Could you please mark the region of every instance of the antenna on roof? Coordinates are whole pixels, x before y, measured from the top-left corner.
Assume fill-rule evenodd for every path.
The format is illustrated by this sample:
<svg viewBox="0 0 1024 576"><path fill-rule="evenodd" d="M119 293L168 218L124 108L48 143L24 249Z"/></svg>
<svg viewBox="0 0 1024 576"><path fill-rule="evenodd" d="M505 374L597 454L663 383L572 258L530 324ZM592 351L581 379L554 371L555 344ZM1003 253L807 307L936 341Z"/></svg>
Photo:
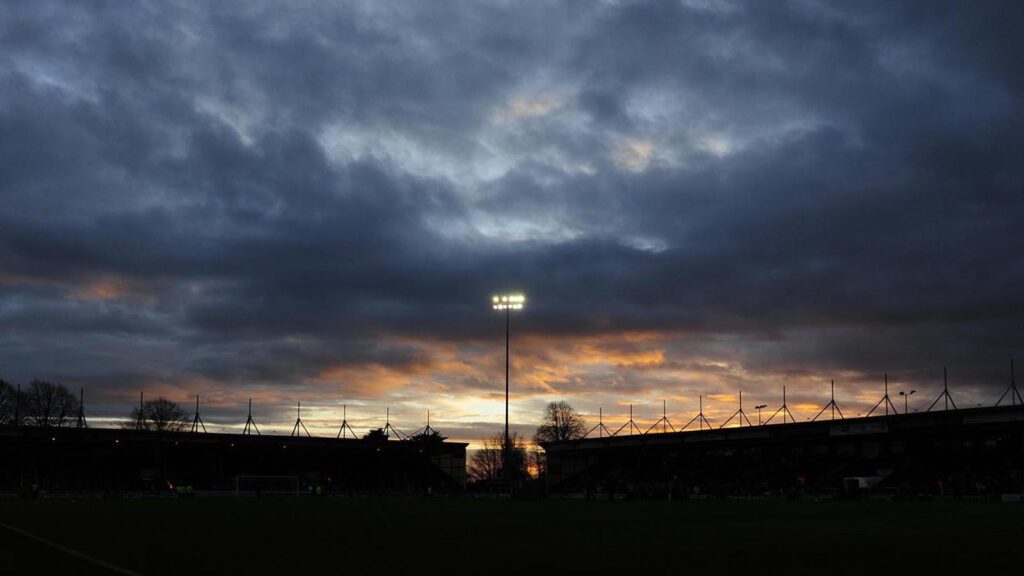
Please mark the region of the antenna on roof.
<svg viewBox="0 0 1024 576"><path fill-rule="evenodd" d="M888 394L887 373L884 375L885 381L884 396L870 409L866 415L866 417L870 417L873 412L881 405L884 403L886 416L889 416L889 408L891 407L894 414L898 414L898 411L891 401Z"/></svg>
<svg viewBox="0 0 1024 576"><path fill-rule="evenodd" d="M390 423L389 407L386 407L386 422L385 427L382 429L386 436L390 436L389 431L394 433L400 440L406 439L408 435L406 435L392 425Z"/></svg>
<svg viewBox="0 0 1024 576"><path fill-rule="evenodd" d="M631 403L629 406L629 420L613 433L612 436L618 435L623 429L627 429L628 434L632 435L634 430L635 430L637 434L643 434L643 431L636 424L633 419L633 406Z"/></svg>
<svg viewBox="0 0 1024 576"><path fill-rule="evenodd" d="M1011 358L1011 382L1009 387L1000 397L995 406L999 406L1008 393L1010 394L1011 406L1015 405L1018 401L1024 406L1024 401L1017 387L1015 379L1014 364L1013 358Z"/></svg>
<svg viewBox="0 0 1024 576"><path fill-rule="evenodd" d="M301 436L300 428L301 426L301 431L305 431L307 437L311 436L305 426L301 419L301 400L297 404L297 419L290 437L297 437Z"/></svg>
<svg viewBox="0 0 1024 576"><path fill-rule="evenodd" d="M245 435L251 435L251 431L255 431L258 436L261 435L252 416L252 402L251 397L248 401L248 414L247 418L242 434Z"/></svg>
<svg viewBox="0 0 1024 576"><path fill-rule="evenodd" d="M700 430L703 430L703 425L707 424L710 430L713 428L709 421L706 418L703 413L703 409L702 394L699 397L699 410L698 414L693 418L684 426L680 430L684 430L690 426L694 421L698 422Z"/></svg>
<svg viewBox="0 0 1024 576"><path fill-rule="evenodd" d="M427 410L426 415L426 425L412 433L409 437L414 437L424 435L431 436L436 435L440 435L438 431L432 428L430 424L430 412L431 411Z"/></svg>
<svg viewBox="0 0 1024 576"><path fill-rule="evenodd" d="M84 412L84 387L80 387L80 399L76 427L80 429L87 428L87 424Z"/></svg>
<svg viewBox="0 0 1024 576"><path fill-rule="evenodd" d="M667 417L666 401L663 398L663 416L657 421L648 428L645 433L650 433L654 429L655 429L660 423L665 434L669 428L674 432L676 431L674 427L670 421Z"/></svg>
<svg viewBox="0 0 1024 576"><path fill-rule="evenodd" d="M191 433L197 433L201 426L203 433L207 432L203 421L200 415L199 406L199 396L197 393L196 397L195 412L194 418L191 429Z"/></svg>
<svg viewBox="0 0 1024 576"><path fill-rule="evenodd" d="M144 410L143 391L140 390L140 403L138 412L137 417L136 426L136 430L142 430L144 427Z"/></svg>
<svg viewBox="0 0 1024 576"><path fill-rule="evenodd" d="M595 431L599 432L598 433L600 439L604 434L608 434L610 436L614 435L603 423L603 408L599 407L599 422L583 436L583 439L587 437Z"/></svg>
<svg viewBox="0 0 1024 576"><path fill-rule="evenodd" d="M745 419L748 426L752 426L752 424L747 416L743 410L742 401L742 392L740 389L739 394L739 409L728 419L718 428L723 428L734 418L739 417L737 420L741 428Z"/></svg>
<svg viewBox="0 0 1024 576"><path fill-rule="evenodd" d="M358 438L358 437L347 421L347 405L343 405L343 419L340 426L338 433L337 438L347 438L347 432L351 432L354 438Z"/></svg>
<svg viewBox="0 0 1024 576"><path fill-rule="evenodd" d="M787 387L783 386L783 402L780 408L767 419L764 423L766 425L777 415L781 412L783 417L784 425L786 422L786 418L787 414L795 423L796 419L792 414L788 408L786 397L786 388Z"/></svg>
<svg viewBox="0 0 1024 576"><path fill-rule="evenodd" d="M831 398L829 403L825 405L822 409L811 421L816 421L827 409L831 408L831 419L834 420L836 411L838 411L841 419L845 419L835 400L834 387L834 379L831 382Z"/></svg>
<svg viewBox="0 0 1024 576"><path fill-rule="evenodd" d="M931 411L940 400L944 399L945 410L949 410L949 405L952 403L954 411L957 409L955 402L948 390L948 385L947 370L945 366L943 369L944 382L944 386L943 390L940 394L929 407L927 411Z"/></svg>

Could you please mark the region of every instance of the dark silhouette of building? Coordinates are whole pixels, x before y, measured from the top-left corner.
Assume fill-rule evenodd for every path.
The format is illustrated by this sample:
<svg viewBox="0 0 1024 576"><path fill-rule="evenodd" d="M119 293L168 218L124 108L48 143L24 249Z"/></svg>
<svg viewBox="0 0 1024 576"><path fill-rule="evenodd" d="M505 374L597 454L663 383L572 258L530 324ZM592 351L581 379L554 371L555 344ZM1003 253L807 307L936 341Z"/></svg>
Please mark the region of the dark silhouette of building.
<svg viewBox="0 0 1024 576"><path fill-rule="evenodd" d="M651 497L759 496L764 495L836 497L871 496L888 497L945 496L982 497L1024 493L1024 406L1008 406L746 427L630 435L545 443L548 489L555 494L571 492L620 497L626 494Z"/></svg>
<svg viewBox="0 0 1024 576"><path fill-rule="evenodd" d="M206 433L137 431L120 429L56 428L21 426L4 426L0 428L0 491L27 491L34 487L51 492L70 491L99 491L110 492L168 490L187 485L197 490L235 490L238 477L275 476L294 478L303 490L316 486L323 493L420 493L462 489L465 483L466 443L399 441Z"/></svg>

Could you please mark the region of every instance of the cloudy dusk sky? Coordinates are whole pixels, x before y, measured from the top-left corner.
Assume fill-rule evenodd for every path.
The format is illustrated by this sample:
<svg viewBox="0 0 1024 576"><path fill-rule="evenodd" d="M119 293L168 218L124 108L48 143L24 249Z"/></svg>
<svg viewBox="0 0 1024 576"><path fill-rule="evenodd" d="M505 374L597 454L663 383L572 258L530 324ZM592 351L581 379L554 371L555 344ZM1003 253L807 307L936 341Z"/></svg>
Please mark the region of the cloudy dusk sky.
<svg viewBox="0 0 1024 576"><path fill-rule="evenodd" d="M127 416L141 389L188 405L200 393L211 429L240 429L249 397L263 432L290 432L297 400L313 434L335 434L344 403L357 432L382 424L387 406L397 427L411 432L432 412L432 424L448 437L473 442L500 430L503 415L504 317L489 306L492 293L523 292L528 304L512 317L512 423L531 436L545 402L564 398L590 418L603 406L607 425L619 427L631 402L642 424L659 418L663 398L676 425L693 417L700 393L713 423L728 417L742 388L748 413L761 402L777 408L786 384L791 409L804 420L826 402L831 378L848 417L877 402L886 371L892 391L917 389L910 408L924 410L941 389L944 364L958 403L993 402L1009 383L1009 361L1024 342L1024 2L408 1L362 2L4 2L0 7L0 378L24 385L36 377L83 388L93 426Z"/></svg>

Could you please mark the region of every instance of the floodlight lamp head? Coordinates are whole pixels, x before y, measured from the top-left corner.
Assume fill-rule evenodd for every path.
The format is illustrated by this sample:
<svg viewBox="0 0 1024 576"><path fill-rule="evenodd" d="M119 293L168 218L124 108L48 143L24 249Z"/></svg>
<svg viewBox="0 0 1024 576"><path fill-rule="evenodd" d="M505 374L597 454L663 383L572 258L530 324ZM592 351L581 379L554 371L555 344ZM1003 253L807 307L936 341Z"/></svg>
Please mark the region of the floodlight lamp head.
<svg viewBox="0 0 1024 576"><path fill-rule="evenodd" d="M492 297L492 308L495 310L522 310L525 304L525 296L520 294L508 294L506 295L497 295Z"/></svg>

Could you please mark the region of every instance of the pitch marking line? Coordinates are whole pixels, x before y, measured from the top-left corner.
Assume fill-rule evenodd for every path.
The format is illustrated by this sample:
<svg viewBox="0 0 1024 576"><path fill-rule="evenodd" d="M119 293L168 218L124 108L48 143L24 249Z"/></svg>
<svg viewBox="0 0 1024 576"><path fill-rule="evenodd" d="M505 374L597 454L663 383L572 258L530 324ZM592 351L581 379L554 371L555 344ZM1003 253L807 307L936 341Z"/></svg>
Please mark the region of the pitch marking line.
<svg viewBox="0 0 1024 576"><path fill-rule="evenodd" d="M8 524L0 522L0 527L16 533L65 553L79 558L116 573L131 576L141 576L141 574L112 564L78 551L59 544Z"/></svg>

